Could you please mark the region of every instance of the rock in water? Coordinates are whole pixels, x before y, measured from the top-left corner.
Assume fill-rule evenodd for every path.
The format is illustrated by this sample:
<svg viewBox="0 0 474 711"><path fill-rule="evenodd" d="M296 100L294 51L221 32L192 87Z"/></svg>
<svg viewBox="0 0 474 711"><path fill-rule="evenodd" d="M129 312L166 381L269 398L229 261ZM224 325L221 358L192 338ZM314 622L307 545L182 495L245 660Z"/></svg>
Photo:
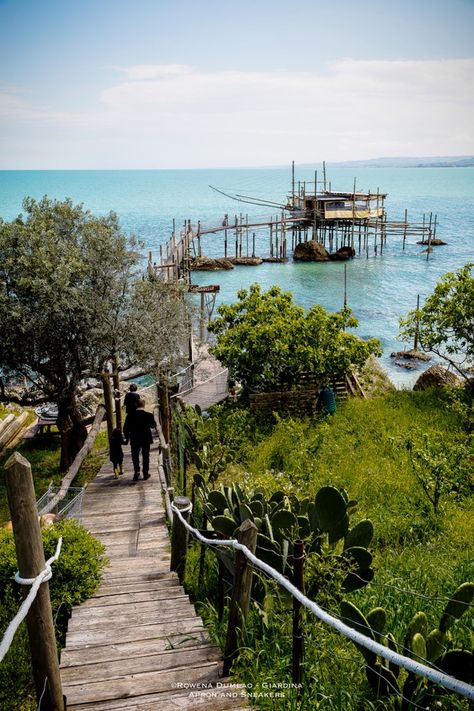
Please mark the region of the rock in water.
<svg viewBox="0 0 474 711"><path fill-rule="evenodd" d="M329 254L322 244L314 240L300 243L294 248L293 259L296 261L309 261L318 262L329 261Z"/></svg>
<svg viewBox="0 0 474 711"><path fill-rule="evenodd" d="M190 266L191 270L214 271L223 269L228 270L233 269L233 265L230 259L224 258L199 257L192 260Z"/></svg>
<svg viewBox="0 0 474 711"><path fill-rule="evenodd" d="M338 249L335 253L329 254L329 259L336 261L342 261L347 260L355 256L355 249L350 246L343 246Z"/></svg>

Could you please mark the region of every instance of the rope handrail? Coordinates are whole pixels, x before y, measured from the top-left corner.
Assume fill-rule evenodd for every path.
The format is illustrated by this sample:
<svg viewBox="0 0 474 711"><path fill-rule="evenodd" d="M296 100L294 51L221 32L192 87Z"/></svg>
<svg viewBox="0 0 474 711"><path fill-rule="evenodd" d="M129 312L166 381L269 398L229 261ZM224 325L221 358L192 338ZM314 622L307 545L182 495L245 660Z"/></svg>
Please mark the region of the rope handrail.
<svg viewBox="0 0 474 711"><path fill-rule="evenodd" d="M51 566L58 558L60 554L62 543L62 537L59 537L54 555L47 560L45 564L45 568L34 578L22 578L17 571L14 578L17 583L23 585L30 585L31 589L15 616L8 626L0 644L0 662L2 661L9 649L18 628L27 615L42 583L48 581L52 576L52 571Z"/></svg>
<svg viewBox="0 0 474 711"><path fill-rule="evenodd" d="M182 511L189 511L191 506L181 510L172 504L172 509L186 529L202 543L212 546L227 546L241 551L254 566L262 570L274 579L298 600L301 604L312 612L318 619L332 627L349 639L389 661L419 676L426 678L435 683L474 701L474 687L442 672L436 670L390 649L354 629L325 611L313 601L309 600L303 593L281 574L255 556L248 548L234 539L209 539L204 536L187 522L182 515Z"/></svg>

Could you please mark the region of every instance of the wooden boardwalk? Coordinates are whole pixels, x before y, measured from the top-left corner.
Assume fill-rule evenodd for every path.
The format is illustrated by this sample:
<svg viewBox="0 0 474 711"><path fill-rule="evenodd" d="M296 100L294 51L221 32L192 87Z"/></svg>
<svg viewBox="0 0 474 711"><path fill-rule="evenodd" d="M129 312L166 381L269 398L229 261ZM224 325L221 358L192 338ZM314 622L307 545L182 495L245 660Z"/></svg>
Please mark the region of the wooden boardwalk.
<svg viewBox="0 0 474 711"><path fill-rule="evenodd" d="M69 711L118 710L170 711L174 709L242 709L248 705L239 688L222 678L221 651L210 642L202 623L174 573L169 572L170 553L157 467L158 453L153 445L149 480L133 483L129 448L125 447L124 475L117 480L113 479L112 464L106 463L86 490L81 523L105 544L110 564L105 570L101 586L95 596L73 610L61 659L61 675Z"/></svg>

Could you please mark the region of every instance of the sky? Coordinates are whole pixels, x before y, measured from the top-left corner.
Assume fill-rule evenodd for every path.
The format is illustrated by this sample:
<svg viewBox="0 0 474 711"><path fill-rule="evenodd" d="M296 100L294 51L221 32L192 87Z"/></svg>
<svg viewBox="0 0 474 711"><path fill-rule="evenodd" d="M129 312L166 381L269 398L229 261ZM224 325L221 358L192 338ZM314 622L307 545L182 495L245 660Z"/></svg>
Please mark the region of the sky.
<svg viewBox="0 0 474 711"><path fill-rule="evenodd" d="M294 0L111 0L0 0L0 169L127 169L245 167L367 159L380 157L474 155L474 0L337 0Z"/></svg>

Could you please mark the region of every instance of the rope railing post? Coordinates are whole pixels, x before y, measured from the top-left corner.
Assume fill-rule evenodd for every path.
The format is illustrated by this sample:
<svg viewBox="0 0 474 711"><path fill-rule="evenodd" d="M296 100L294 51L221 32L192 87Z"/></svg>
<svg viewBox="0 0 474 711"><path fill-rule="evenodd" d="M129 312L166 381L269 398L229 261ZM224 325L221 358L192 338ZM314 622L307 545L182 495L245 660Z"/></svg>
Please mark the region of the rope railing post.
<svg viewBox="0 0 474 711"><path fill-rule="evenodd" d="M181 584L184 578L186 559L187 535L187 530L178 516L174 516L171 535L171 555L170 570L177 573ZM189 516L191 509L191 503L188 497L178 496L173 499L173 506L180 511L182 516L186 521Z"/></svg>
<svg viewBox="0 0 474 711"><path fill-rule="evenodd" d="M302 675L303 645L303 633L301 621L301 602L293 596L293 628L292 632L293 636L292 645L292 673L293 683L297 685L301 684ZM293 553L293 559L294 563L293 572L293 583L297 589L304 593L304 576L303 572L304 564L304 544L302 540L298 540L294 542Z"/></svg>
<svg viewBox="0 0 474 711"><path fill-rule="evenodd" d="M467 683L430 665L428 661L424 659L420 661L403 655L379 642L366 636L363 631L359 631L345 623L342 619L335 617L311 600L283 575L259 558L244 544L240 540L207 538L199 531L191 526L183 517L179 509L173 506L174 512L189 532L200 542L212 547L221 546L239 551L254 566L274 579L317 618L357 644L373 652L389 662L402 667L409 672L428 680L468 699L474 702L474 686Z"/></svg>
<svg viewBox="0 0 474 711"><path fill-rule="evenodd" d="M218 621L221 622L223 618L224 609L225 589L224 581L225 567L223 562L219 557L218 562Z"/></svg>
<svg viewBox="0 0 474 711"><path fill-rule="evenodd" d="M25 579L33 579L45 569L46 565L36 504L34 485L30 463L16 451L4 465L6 486L20 578ZM43 711L64 711L65 706L62 691L54 626L48 583L44 581L40 586L26 618L35 687L38 701L42 698L41 707Z"/></svg>
<svg viewBox="0 0 474 711"><path fill-rule="evenodd" d="M231 601L230 602L223 671L224 676L227 676L233 663L237 656L238 648L237 629L242 630L249 611L251 589L252 585L252 567L242 551L237 550L234 560L234 576ZM238 530L238 542L249 549L251 553L255 554L258 528L248 519L243 522Z"/></svg>

